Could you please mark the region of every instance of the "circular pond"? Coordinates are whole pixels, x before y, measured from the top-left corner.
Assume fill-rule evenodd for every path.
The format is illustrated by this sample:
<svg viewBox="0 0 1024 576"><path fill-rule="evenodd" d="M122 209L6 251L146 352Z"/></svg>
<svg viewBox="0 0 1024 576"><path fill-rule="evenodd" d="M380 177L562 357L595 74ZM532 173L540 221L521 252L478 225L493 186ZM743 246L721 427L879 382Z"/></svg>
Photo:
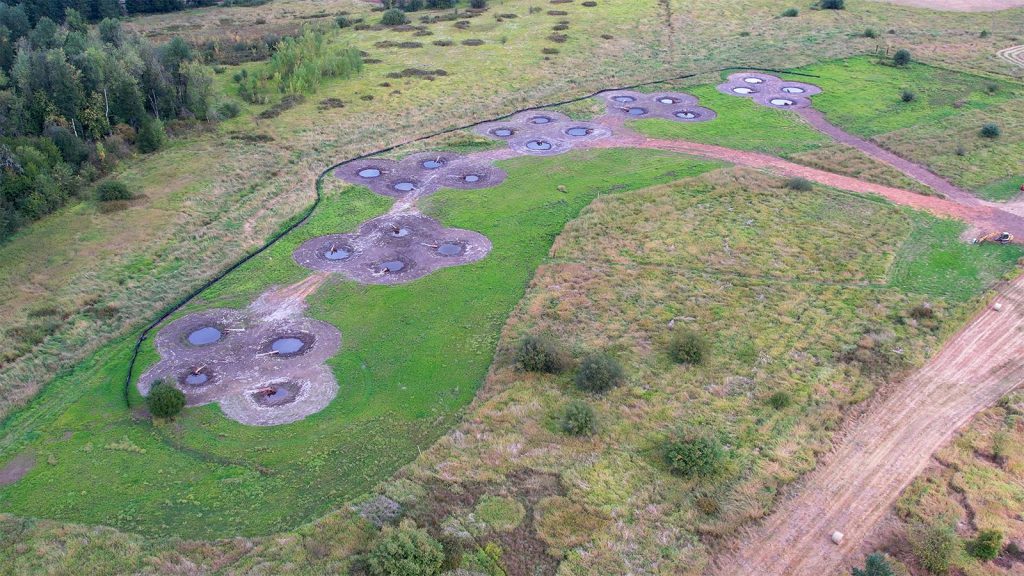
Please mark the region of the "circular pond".
<svg viewBox="0 0 1024 576"><path fill-rule="evenodd" d="M463 177L463 181L469 183L473 183L477 182L481 180L481 176L477 174L468 174Z"/></svg>
<svg viewBox="0 0 1024 576"><path fill-rule="evenodd" d="M440 255L449 257L461 255L465 251L465 246L463 243L455 241L447 241L442 243L438 246L437 251Z"/></svg>
<svg viewBox="0 0 1024 576"><path fill-rule="evenodd" d="M634 97L625 95L620 95L615 97L614 95L613 100L620 103L630 103L636 100Z"/></svg>
<svg viewBox="0 0 1024 576"><path fill-rule="evenodd" d="M770 100L770 104L777 106L790 106L794 105L794 101L788 99L778 98L774 98Z"/></svg>
<svg viewBox="0 0 1024 576"><path fill-rule="evenodd" d="M325 259L335 261L346 260L351 256L352 250L350 247L342 245L333 245L328 246L323 253Z"/></svg>
<svg viewBox="0 0 1024 576"><path fill-rule="evenodd" d="M416 188L416 184L414 182L404 181L394 183L393 188L396 190L402 192L410 192Z"/></svg>
<svg viewBox="0 0 1024 576"><path fill-rule="evenodd" d="M215 343L222 338L222 332L218 328L211 326L206 326L195 330L188 334L187 339L189 343L195 346L203 346Z"/></svg>
<svg viewBox="0 0 1024 576"><path fill-rule="evenodd" d="M744 78L744 82L748 83L749 84L760 84L764 82L764 80L760 78L754 77L746 77L748 78Z"/></svg>
<svg viewBox="0 0 1024 576"><path fill-rule="evenodd" d="M592 132L591 129L584 127L571 127L565 131L567 135L578 137L587 136Z"/></svg>
<svg viewBox="0 0 1024 576"><path fill-rule="evenodd" d="M647 114L647 110L643 108L637 107L632 107L627 109L627 113L631 116L641 116Z"/></svg>
<svg viewBox="0 0 1024 576"><path fill-rule="evenodd" d="M786 86L781 88L782 92L793 94L801 94L805 92L803 88L795 86Z"/></svg>
<svg viewBox="0 0 1024 576"><path fill-rule="evenodd" d="M513 136L514 130L510 128L495 128L491 133L496 136L501 137L508 137Z"/></svg>
<svg viewBox="0 0 1024 576"><path fill-rule="evenodd" d="M701 115L696 112L688 110L681 110L674 112L674 116L683 119L696 119Z"/></svg>
<svg viewBox="0 0 1024 576"><path fill-rule="evenodd" d="M374 168L366 168L358 171L358 176L370 179L379 177L382 173L380 169Z"/></svg>
<svg viewBox="0 0 1024 576"><path fill-rule="evenodd" d="M742 87L736 87L731 90L735 93L747 95L748 94L752 94L756 91L751 88L740 86Z"/></svg>
<svg viewBox="0 0 1024 576"><path fill-rule="evenodd" d="M540 125L545 124L552 122L552 118L545 116L536 116L529 119L529 123Z"/></svg>
<svg viewBox="0 0 1024 576"><path fill-rule="evenodd" d="M422 162L421 164L423 168L432 170L440 168L444 166L445 162L439 159L435 159L431 160L427 160Z"/></svg>
<svg viewBox="0 0 1024 576"><path fill-rule="evenodd" d="M406 264L403 260L395 259L393 260L388 260L380 263L378 267L383 273L396 273L400 272L406 268Z"/></svg>
<svg viewBox="0 0 1024 576"><path fill-rule="evenodd" d="M531 150L544 151L552 149L552 144L549 142L544 140L534 139L536 140L531 140L526 143L526 147Z"/></svg>

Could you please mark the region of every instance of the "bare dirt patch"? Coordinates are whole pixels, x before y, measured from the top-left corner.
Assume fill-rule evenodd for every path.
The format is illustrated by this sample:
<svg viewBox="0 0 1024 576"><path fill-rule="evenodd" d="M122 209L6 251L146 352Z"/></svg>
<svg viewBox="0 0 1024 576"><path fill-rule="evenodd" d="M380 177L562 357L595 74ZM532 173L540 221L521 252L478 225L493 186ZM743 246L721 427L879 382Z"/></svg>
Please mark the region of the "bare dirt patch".
<svg viewBox="0 0 1024 576"><path fill-rule="evenodd" d="M1024 7L1024 0L882 0L888 3L942 11L971 12L991 12L1015 8Z"/></svg>
<svg viewBox="0 0 1024 576"><path fill-rule="evenodd" d="M35 463L35 456L30 452L23 452L15 457L0 469L0 486L8 485L18 481L34 467Z"/></svg>

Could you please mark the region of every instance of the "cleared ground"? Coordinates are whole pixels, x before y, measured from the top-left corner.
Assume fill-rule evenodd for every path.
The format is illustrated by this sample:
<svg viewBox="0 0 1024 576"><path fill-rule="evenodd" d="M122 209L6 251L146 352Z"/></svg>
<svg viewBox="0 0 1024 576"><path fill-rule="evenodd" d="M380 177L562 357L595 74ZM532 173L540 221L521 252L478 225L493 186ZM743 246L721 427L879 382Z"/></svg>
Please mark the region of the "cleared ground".
<svg viewBox="0 0 1024 576"><path fill-rule="evenodd" d="M801 481L792 500L783 504L763 525L743 536L738 554L722 562L717 573L725 575L755 575L816 576L835 573L861 558L846 558L847 552L860 552L859 544L888 510L902 490L928 465L932 455L978 412L990 406L1024 381L1024 341L1019 337L1024 325L1024 277L1019 277L999 289L992 301L1001 305L1001 311L990 306L948 342L921 370L884 390L883 397L872 403L864 418L852 424L833 454L828 456L820 468ZM829 540L833 531L845 533L846 545L837 546Z"/></svg>
<svg viewBox="0 0 1024 576"><path fill-rule="evenodd" d="M1020 7L1024 6L1024 0L883 0L889 3L945 11L978 12L992 12Z"/></svg>

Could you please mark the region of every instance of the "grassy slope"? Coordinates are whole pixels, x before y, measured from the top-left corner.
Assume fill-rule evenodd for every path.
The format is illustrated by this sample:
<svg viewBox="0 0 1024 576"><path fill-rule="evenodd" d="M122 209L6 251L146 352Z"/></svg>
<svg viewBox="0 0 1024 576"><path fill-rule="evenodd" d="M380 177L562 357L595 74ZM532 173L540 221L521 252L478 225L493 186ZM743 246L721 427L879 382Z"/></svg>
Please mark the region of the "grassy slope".
<svg viewBox="0 0 1024 576"><path fill-rule="evenodd" d="M619 574L642 567L659 573L700 574L709 554L707 543L770 511L779 488L813 467L849 405L864 400L885 377L919 365L974 308L981 286L971 282L955 288L925 281L912 286L896 270L920 276L971 277L976 262L990 278L1005 273L1022 250L1011 249L1012 259L992 250L974 262L942 256L963 227L869 198L816 188L812 193L790 193L775 179L743 169L602 199L569 225L553 248L559 262L544 266L505 330L489 386L456 434L449 435L421 458L396 485L407 492L410 478L427 490L412 507L420 523L445 525L444 517L465 517L472 503L445 501L444 493L508 493L530 475L555 474L565 489L564 499L553 499L532 525L542 545L555 552L564 574ZM601 398L581 393L571 386L571 376L524 375L509 364L518 336L536 330L556 335L577 358L594 349L608 350L626 365L627 381ZM661 461L660 442L675 430L689 428L715 433L728 448L725 469L711 479L679 479L667 474ZM672 318L706 337L710 349L707 362L693 367L672 365L663 352ZM569 399L583 399L593 406L601 423L595 437L579 440L558 433L558 413ZM908 318L910 308L929 301L937 312L936 322L917 322ZM848 360L866 338L880 349ZM792 403L777 410L767 400L781 391ZM493 532L488 538L512 548L512 540ZM563 512L555 528L544 516ZM884 350L900 348L902 355L886 357Z"/></svg>
<svg viewBox="0 0 1024 576"><path fill-rule="evenodd" d="M60 517L149 532L199 536L266 533L295 526L362 492L406 463L452 425L460 408L469 402L486 372L500 327L562 225L598 194L644 186L706 171L718 165L661 152L609 150L548 159L522 158L506 162L510 177L504 185L482 191L440 193L430 200L430 211L448 225L471 228L488 236L496 248L479 264L444 270L402 287L360 286L345 281L328 284L311 299L311 315L339 326L345 342L341 353L330 361L341 386L339 397L326 410L296 424L269 428L247 427L225 419L213 405L191 410L173 426L156 428L130 419L123 408L117 376L124 362L104 363L102 372L81 372L51 387L71 395L89 390L56 420L45 424L31 421L33 447L41 463L25 479L0 492L0 508L33 516ZM347 229L384 208L384 201L360 189L331 196L308 225L204 295L211 305L243 305L270 283L293 282L305 274L288 255L305 237ZM153 361L156 353L147 346L142 359ZM68 429L74 433L68 440L59 440ZM127 449L117 449L124 437Z"/></svg>
<svg viewBox="0 0 1024 576"><path fill-rule="evenodd" d="M310 201L312 176L332 161L446 126L503 113L517 106L557 100L605 87L721 65L792 66L871 50L880 42L856 35L867 26L887 31L890 21L900 21L899 30L884 37L887 43L913 45L920 58L1018 75L1024 73L989 56L1019 32L1024 11L1001 12L999 20L983 14L943 14L866 1L852 2L845 11L802 10L799 18L777 18L791 4L786 0L738 0L702 2L698 10L687 0L665 4L626 2L602 3L591 9L576 3L559 6L568 16L529 13L532 2L504 0L461 32L448 21L426 26L434 36L413 37L411 32L344 30L337 40L353 43L384 62L368 66L360 79L329 83L306 103L271 121L253 119L262 108L245 106L242 116L205 133L188 136L158 154L125 162L119 172L151 200L121 212L99 215L89 203L51 216L0 248L0 324L11 328L33 323L26 313L43 307L62 311L53 336L21 361L0 370L0 416L21 403L57 371L68 368L106 341L142 324L155 307L165 306L252 247ZM374 20L370 4L352 0L277 0L255 8L211 8L135 19L130 25L155 39L181 33L199 40L249 38L290 30L309 22L329 23L342 10ZM387 79L386 74L411 66L436 68L439 62L450 74L435 81ZM562 19L570 20L569 41L556 45L561 53L545 57L546 30ZM435 47L431 40L483 38L485 46ZM420 49L376 49L380 40L424 42ZM346 107L319 112L316 102L329 96L345 100ZM250 145L232 138L257 132L274 140ZM234 68L215 77L218 87L230 86ZM9 351L15 344L0 334L0 345ZM497 22L495 13L518 15ZM984 39L977 34L982 28L992 33Z"/></svg>
<svg viewBox="0 0 1024 576"><path fill-rule="evenodd" d="M916 523L956 525L960 542L952 564L970 576L1007 575L1015 573L1016 563L997 563L980 561L966 553L966 541L975 538L980 530L995 530L1003 534L1004 542L1019 542L1024 536L1024 525L1018 512L1024 504L1024 488L1021 484L1024 440L1024 429L1019 424L1022 414L1022 395L1018 392L1006 397L1000 405L980 414L944 448L935 456L938 463L915 480L904 492L896 506L897 513L906 526ZM907 546L899 543L903 536L897 531L897 542L892 543L899 552L899 558L910 564L916 563Z"/></svg>
<svg viewBox="0 0 1024 576"><path fill-rule="evenodd" d="M1013 195L1013 183L1019 185L1024 171L1024 120L1019 113L1024 101L1024 86L1016 82L987 78L915 63L905 68L881 65L871 56L805 66L799 71L821 76L813 81L824 89L823 93L814 97L815 107L825 112L829 120L854 134L875 139L902 156L922 163L959 185L975 191L987 199L1006 200ZM1003 134L996 140L980 137L980 129L986 122L1001 125ZM914 102L904 103L900 98L904 88L917 94Z"/></svg>

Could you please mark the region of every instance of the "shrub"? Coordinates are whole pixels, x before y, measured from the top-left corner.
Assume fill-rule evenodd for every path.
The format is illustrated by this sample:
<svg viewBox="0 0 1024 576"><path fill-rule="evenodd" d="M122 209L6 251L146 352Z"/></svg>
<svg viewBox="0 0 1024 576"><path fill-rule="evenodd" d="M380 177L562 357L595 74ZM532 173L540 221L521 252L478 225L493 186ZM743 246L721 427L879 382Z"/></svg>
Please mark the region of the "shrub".
<svg viewBox="0 0 1024 576"><path fill-rule="evenodd" d="M985 84L985 91L990 94L995 94L999 89L999 84L994 82L989 82Z"/></svg>
<svg viewBox="0 0 1024 576"><path fill-rule="evenodd" d="M405 14L405 13L398 9L393 8L383 12L380 23L386 26L393 26L402 25L408 23L408 19Z"/></svg>
<svg viewBox="0 0 1024 576"><path fill-rule="evenodd" d="M124 183L117 180L106 180L98 185L96 189L96 198L103 202L121 200L129 200L134 196L129 189Z"/></svg>
<svg viewBox="0 0 1024 576"><path fill-rule="evenodd" d="M903 49L899 49L894 53L892 61L897 66L903 67L908 65L912 60L912 56L909 50Z"/></svg>
<svg viewBox="0 0 1024 576"><path fill-rule="evenodd" d="M965 156L967 152L966 148L962 145L957 145L954 151L954 153L958 156Z"/></svg>
<svg viewBox="0 0 1024 576"><path fill-rule="evenodd" d="M671 439L665 449L665 461L672 473L686 477L700 476L704 477L712 475L718 471L724 459L724 452L720 443L713 438L706 436L697 436Z"/></svg>
<svg viewBox="0 0 1024 576"><path fill-rule="evenodd" d="M888 559L882 554L876 552L868 556L866 560L864 569L853 568L852 572L852 576L895 576L895 571Z"/></svg>
<svg viewBox="0 0 1024 576"><path fill-rule="evenodd" d="M981 129L980 134L984 137L993 139L998 138L1001 134L1001 130L999 126L993 123L989 123L984 125Z"/></svg>
<svg viewBox="0 0 1024 576"><path fill-rule="evenodd" d="M336 18L336 23L339 28L346 28L352 26L352 22L346 15L341 15Z"/></svg>
<svg viewBox="0 0 1024 576"><path fill-rule="evenodd" d="M845 9L845 4L844 0L820 0L819 7L823 9L834 10L841 10Z"/></svg>
<svg viewBox="0 0 1024 576"><path fill-rule="evenodd" d="M137 135L136 141L139 151L145 154L157 151L163 146L165 139L164 127L161 121L157 119L147 119L142 124Z"/></svg>
<svg viewBox="0 0 1024 576"><path fill-rule="evenodd" d="M799 10L796 8L789 8L784 11L781 14L782 17L797 17L799 14Z"/></svg>
<svg viewBox="0 0 1024 576"><path fill-rule="evenodd" d="M813 183L805 178L799 177L795 177L787 180L785 185L788 189L799 191L811 191L813 188Z"/></svg>
<svg viewBox="0 0 1024 576"><path fill-rule="evenodd" d="M904 89L901 94L901 98L902 102L907 103L914 101L916 99L916 95L912 90Z"/></svg>
<svg viewBox="0 0 1024 576"><path fill-rule="evenodd" d="M979 35L982 38L987 38L990 36L990 32L986 29L987 30L982 30Z"/></svg>
<svg viewBox="0 0 1024 576"><path fill-rule="evenodd" d="M787 392L779 391L769 396L768 403L773 409L780 410L792 405L792 397Z"/></svg>
<svg viewBox="0 0 1024 576"><path fill-rule="evenodd" d="M1003 536L1002 532L995 530L982 530L976 538L968 543L967 549L970 555L983 561L990 561L996 558L999 554L1002 548Z"/></svg>
<svg viewBox="0 0 1024 576"><path fill-rule="evenodd" d="M520 342L516 355L516 362L524 370L532 372L558 373L564 370L568 363L566 355L556 341L549 337L540 335L527 335Z"/></svg>
<svg viewBox="0 0 1024 576"><path fill-rule="evenodd" d="M915 556L923 567L934 574L946 574L949 570L954 555L959 545L958 537L952 527L944 523L932 524L916 523L911 529L909 533L911 545Z"/></svg>
<svg viewBox="0 0 1024 576"><path fill-rule="evenodd" d="M234 101L227 100L220 103L216 106L216 113L219 118L224 119L236 118L240 112L240 106Z"/></svg>
<svg viewBox="0 0 1024 576"><path fill-rule="evenodd" d="M470 0L470 4L471 8L476 9L485 9L487 6L487 0Z"/></svg>
<svg viewBox="0 0 1024 576"><path fill-rule="evenodd" d="M875 29L869 27L864 30L863 36L867 38L878 38L879 34Z"/></svg>
<svg viewBox="0 0 1024 576"><path fill-rule="evenodd" d="M560 427L563 432L570 435L579 436L588 436L596 432L597 425L596 416L590 405L582 401L571 401L565 408L561 417L560 423Z"/></svg>
<svg viewBox="0 0 1024 576"><path fill-rule="evenodd" d="M699 364L703 361L705 354L706 346L702 338L697 334L689 330L682 330L674 333L669 343L668 351L669 355L674 362L681 364Z"/></svg>
<svg viewBox="0 0 1024 576"><path fill-rule="evenodd" d="M623 369L617 360L604 353L594 353L584 359L575 378L575 385L585 391L596 393L603 393L619 385L624 377Z"/></svg>
<svg viewBox="0 0 1024 576"><path fill-rule="evenodd" d="M179 390L173 386L162 381L157 381L152 386L146 400L148 409L153 416L160 418L172 418L179 414L184 407L186 402L185 395Z"/></svg>
<svg viewBox="0 0 1024 576"><path fill-rule="evenodd" d="M439 574L445 557L443 547L424 530L415 528L414 524L404 522L397 528L385 527L378 542L368 555L367 562L370 574L374 576L431 576Z"/></svg>

